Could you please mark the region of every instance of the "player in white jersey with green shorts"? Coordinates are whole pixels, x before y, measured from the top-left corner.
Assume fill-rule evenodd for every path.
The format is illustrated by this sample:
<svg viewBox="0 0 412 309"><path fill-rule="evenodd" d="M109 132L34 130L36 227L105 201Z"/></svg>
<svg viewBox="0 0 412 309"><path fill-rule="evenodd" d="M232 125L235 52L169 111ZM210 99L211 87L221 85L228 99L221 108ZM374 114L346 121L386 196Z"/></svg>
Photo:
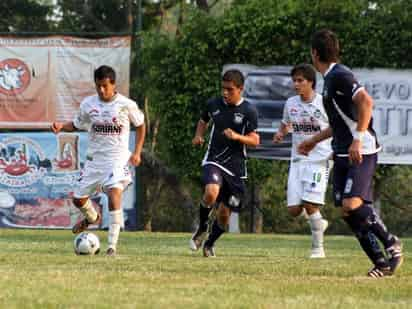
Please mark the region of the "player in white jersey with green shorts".
<svg viewBox="0 0 412 309"><path fill-rule="evenodd" d="M274 136L274 143L280 143L288 132L292 132L292 141L291 160L288 179L287 198L288 212L295 217L302 215L306 217L310 226L312 235L312 245L311 258L325 258L325 253L323 243L323 235L328 225L327 221L323 219L319 207L324 205L329 173L329 159L332 153L330 140L326 140L316 146L308 156L302 155L297 152L297 146L304 140L314 135L329 126L328 119L322 103L322 95L315 93L316 77L316 71L310 64L299 64L292 69L291 74L295 89L298 95L289 98L285 104L280 128Z"/></svg>
<svg viewBox="0 0 412 309"><path fill-rule="evenodd" d="M54 133L62 131L69 132L80 130L88 131L88 145L86 161L73 197L73 203L81 212L85 218L72 227L72 231L77 234L87 229L90 224L97 223L100 219L89 198L97 190L102 189L109 197L109 223L107 255L112 256L116 255L116 248L119 236L121 223L121 202L123 190L132 182L129 165L138 166L141 162L141 155L145 134L144 116L134 101L116 92L115 72L111 67L102 66L94 71L94 79L96 87L97 95L87 97L82 101L78 115L70 122L62 123L54 122L51 128ZM136 127L136 142L133 154L129 150L130 122Z"/></svg>

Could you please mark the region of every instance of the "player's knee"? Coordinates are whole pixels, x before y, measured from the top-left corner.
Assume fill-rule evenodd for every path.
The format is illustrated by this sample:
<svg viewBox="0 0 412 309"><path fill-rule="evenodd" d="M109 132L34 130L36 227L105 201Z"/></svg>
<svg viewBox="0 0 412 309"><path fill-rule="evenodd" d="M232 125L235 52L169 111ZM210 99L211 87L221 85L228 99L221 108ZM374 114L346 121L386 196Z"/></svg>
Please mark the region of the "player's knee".
<svg viewBox="0 0 412 309"><path fill-rule="evenodd" d="M208 190L206 191L205 192L203 198L204 203L207 205L211 205L215 203L218 195L218 192L216 192L213 190Z"/></svg>
<svg viewBox="0 0 412 309"><path fill-rule="evenodd" d="M342 210L344 213L348 213L356 209L363 204L362 198L354 197L352 198L347 198L342 200Z"/></svg>
<svg viewBox="0 0 412 309"><path fill-rule="evenodd" d="M88 197L84 198L79 198L73 197L73 203L75 207L80 208L84 206L87 202L88 201Z"/></svg>
<svg viewBox="0 0 412 309"><path fill-rule="evenodd" d="M299 206L291 206L289 207L288 208L288 212L291 216L295 217L299 216L302 212L302 208Z"/></svg>
<svg viewBox="0 0 412 309"><path fill-rule="evenodd" d="M305 203L304 206L304 208L309 216L317 212L319 212L319 206L313 204Z"/></svg>

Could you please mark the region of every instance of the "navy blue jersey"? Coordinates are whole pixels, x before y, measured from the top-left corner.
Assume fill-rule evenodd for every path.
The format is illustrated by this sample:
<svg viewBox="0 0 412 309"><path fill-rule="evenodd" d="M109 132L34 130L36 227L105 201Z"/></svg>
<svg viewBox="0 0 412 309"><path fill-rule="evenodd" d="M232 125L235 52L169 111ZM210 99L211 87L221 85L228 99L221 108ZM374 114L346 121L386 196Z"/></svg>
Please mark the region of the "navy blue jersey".
<svg viewBox="0 0 412 309"><path fill-rule="evenodd" d="M353 134L356 130L358 117L357 107L353 101L353 97L359 89L363 88L355 78L352 72L346 67L340 64L336 64L324 75L323 103L329 119L329 123L333 131L332 147L335 154L342 155L348 154L348 150L353 140ZM373 126L373 118L371 120L362 142L362 154L371 154L379 151L379 146Z"/></svg>
<svg viewBox="0 0 412 309"><path fill-rule="evenodd" d="M222 98L216 98L208 101L201 115L201 119L206 122L212 121L213 124L210 135L210 139L207 151L203 160L202 165L211 164L216 165L230 175L239 177L246 178L246 146L240 142L228 139L223 132L225 129L229 128L242 135L246 135L257 130L257 112L254 106L244 99L239 105L234 106L226 104Z"/></svg>

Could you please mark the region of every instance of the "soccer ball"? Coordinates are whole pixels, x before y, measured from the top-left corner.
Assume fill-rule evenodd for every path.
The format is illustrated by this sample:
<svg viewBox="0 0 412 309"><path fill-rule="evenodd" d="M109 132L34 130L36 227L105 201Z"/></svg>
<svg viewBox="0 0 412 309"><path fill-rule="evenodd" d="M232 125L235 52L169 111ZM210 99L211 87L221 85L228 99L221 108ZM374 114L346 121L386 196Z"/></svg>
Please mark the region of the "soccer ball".
<svg viewBox="0 0 412 309"><path fill-rule="evenodd" d="M74 250L77 255L94 255L99 253L100 249L100 242L98 236L92 233L88 232L82 232L75 237L74 242Z"/></svg>

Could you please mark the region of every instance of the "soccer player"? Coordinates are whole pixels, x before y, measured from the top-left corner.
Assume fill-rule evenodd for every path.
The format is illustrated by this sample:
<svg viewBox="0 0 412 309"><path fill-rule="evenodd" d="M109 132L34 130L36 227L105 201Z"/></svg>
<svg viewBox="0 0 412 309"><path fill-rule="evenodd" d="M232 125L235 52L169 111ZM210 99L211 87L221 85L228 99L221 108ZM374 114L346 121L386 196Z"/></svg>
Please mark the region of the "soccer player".
<svg viewBox="0 0 412 309"><path fill-rule="evenodd" d="M108 233L108 248L106 254L110 256L116 256L116 248L122 223L121 202L123 190L132 182L129 165L139 166L141 162L141 154L145 136L144 116L134 101L116 92L116 74L112 67L102 65L94 71L94 79L97 95L86 97L81 103L79 112L73 121L62 123L54 122L51 127L52 131L57 134L62 131L69 132L80 130L88 130L88 141L87 158L79 180L78 185L74 192L73 203L81 212L85 218L73 226L72 232L76 234L86 230L90 224L98 223L100 216L93 207L89 197L100 187L108 195L110 223ZM129 143L130 123L136 126L136 143L132 154L128 148Z"/></svg>
<svg viewBox="0 0 412 309"><path fill-rule="evenodd" d="M311 138L302 142L298 147L299 153L306 154L318 143L327 138L332 137L332 148L334 152L334 167L333 180L335 204L341 207L343 218L356 236L362 248L374 264L373 268L368 272L368 276L377 278L393 274L401 264L403 259L401 243L397 237L388 231L382 220L373 208L372 182L377 163L377 152L381 149L374 130L372 117L373 101L365 89L358 82L351 71L339 62L339 42L335 33L325 29L317 32L313 35L311 45L311 54L314 67L324 76L323 101L329 120L329 128L323 130ZM388 256L386 256L379 246L377 239L382 243Z"/></svg>
<svg viewBox="0 0 412 309"><path fill-rule="evenodd" d="M192 141L193 145L203 145L204 137L208 127L208 122L212 123L209 144L202 163L203 171L204 194L200 203L198 228L190 240L190 248L195 251L199 249L207 236L209 215L211 219L208 238L203 245L203 256L208 257L215 257L214 245L216 240L225 232L228 226L231 211L240 209L244 191L244 180L247 176L246 167L246 146L258 146L260 139L256 132L257 126L257 112L253 105L241 97L244 84L244 78L241 72L237 70L230 70L224 73L222 80L222 97L212 99L208 101L197 124L196 132ZM211 213L213 207L217 208ZM215 211L216 215L212 215Z"/></svg>
<svg viewBox="0 0 412 309"><path fill-rule="evenodd" d="M328 221L322 218L319 207L324 205L329 172L329 166L328 161L332 154L330 139L320 142L307 156L297 153L297 145L304 140L329 127L328 118L322 102L322 96L315 92L316 80L316 71L310 64L301 64L294 67L290 72L297 95L288 99L284 107L283 116L280 127L272 140L276 143L281 143L287 133L292 130L292 143L291 158L288 178L287 197L288 212L295 217L302 215L307 218L312 233L312 249L310 258L324 258L323 235L328 225Z"/></svg>

